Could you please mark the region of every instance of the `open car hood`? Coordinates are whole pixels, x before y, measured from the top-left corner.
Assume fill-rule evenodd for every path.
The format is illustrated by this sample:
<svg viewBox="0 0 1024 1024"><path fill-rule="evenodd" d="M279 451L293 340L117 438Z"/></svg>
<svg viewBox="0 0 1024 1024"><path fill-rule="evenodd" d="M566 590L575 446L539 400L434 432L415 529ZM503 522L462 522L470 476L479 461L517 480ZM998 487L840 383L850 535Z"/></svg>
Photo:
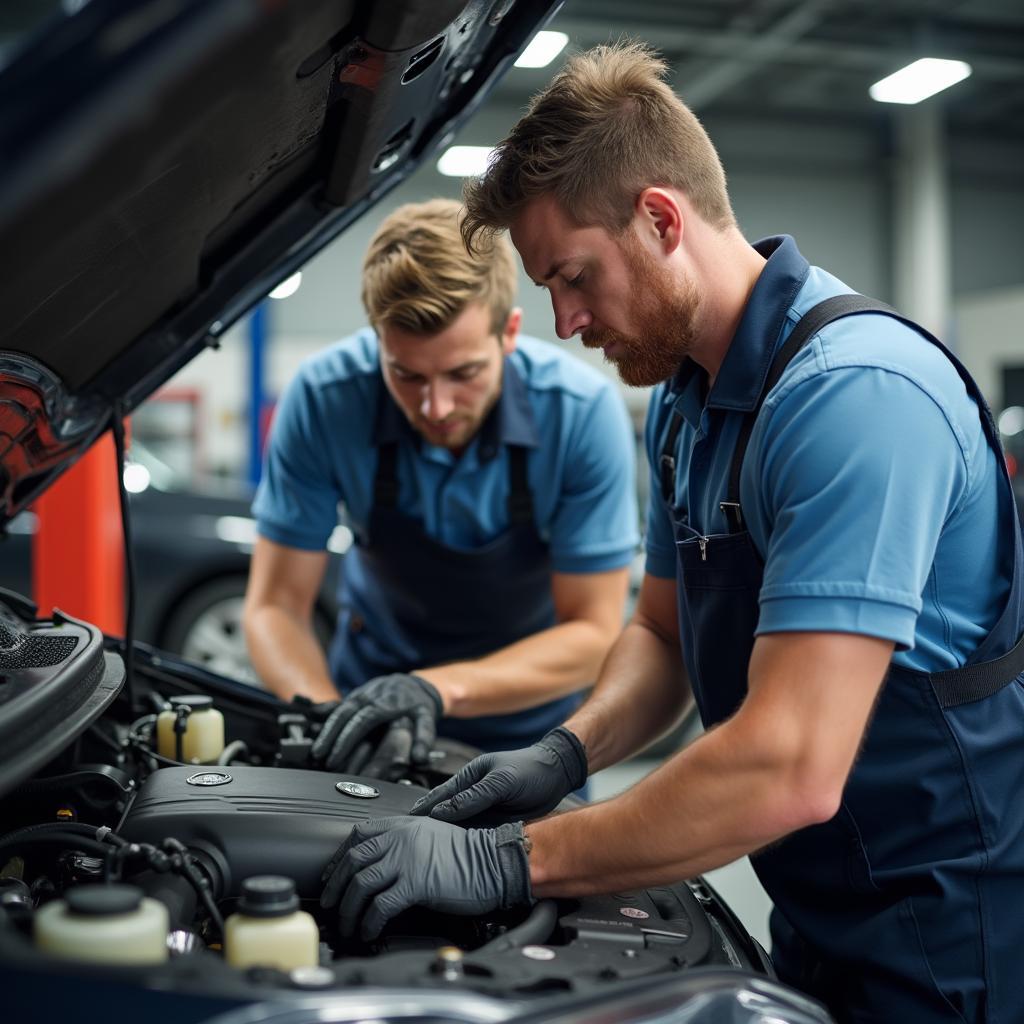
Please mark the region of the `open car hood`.
<svg viewBox="0 0 1024 1024"><path fill-rule="evenodd" d="M0 292L0 527L24 507L87 449L117 415L126 414L419 165L449 140L561 0L116 0L93 0L75 14L52 21L0 70L0 250L6 257Z"/></svg>

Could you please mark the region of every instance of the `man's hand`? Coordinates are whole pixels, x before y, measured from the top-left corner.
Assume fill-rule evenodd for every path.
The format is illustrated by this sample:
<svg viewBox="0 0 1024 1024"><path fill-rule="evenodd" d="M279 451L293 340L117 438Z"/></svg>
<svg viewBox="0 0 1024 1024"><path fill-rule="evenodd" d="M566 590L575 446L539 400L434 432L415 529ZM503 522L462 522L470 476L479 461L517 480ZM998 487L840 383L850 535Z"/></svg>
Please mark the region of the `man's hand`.
<svg viewBox="0 0 1024 1024"><path fill-rule="evenodd" d="M505 824L495 829L464 829L434 820L402 817L372 821L354 826L348 838L325 868L321 880L326 883L320 902L322 907L339 906L339 932L348 939L358 932L366 942L377 937L388 920L411 906L422 906L445 913L470 915L532 902L527 858L521 822Z"/></svg>
<svg viewBox="0 0 1024 1024"><path fill-rule="evenodd" d="M452 822L465 820L493 808L506 818L531 820L548 814L568 794L583 785L587 777L586 751L577 736L563 726L553 730L532 746L518 750L484 754L474 759L446 782L432 790L413 805L410 813Z"/></svg>
<svg viewBox="0 0 1024 1024"><path fill-rule="evenodd" d="M350 774L356 774L387 781L395 781L406 776L412 764L411 754L414 729L412 720L408 717L401 717L371 734L357 746L348 758L343 770Z"/></svg>
<svg viewBox="0 0 1024 1024"><path fill-rule="evenodd" d="M290 704L294 711L305 716L310 723L322 724L339 705L341 700L314 701L304 695L297 695L292 697Z"/></svg>
<svg viewBox="0 0 1024 1024"><path fill-rule="evenodd" d="M312 747L313 763L327 770L366 774L382 778L393 777L395 765L426 764L436 735L436 718L444 711L441 697L430 683L418 676L397 673L375 678L352 691L340 701L312 705L324 723Z"/></svg>
<svg viewBox="0 0 1024 1024"><path fill-rule="evenodd" d="M437 690L423 678L409 674L394 674L373 679L352 691L327 718L312 748L313 761L329 771L358 771L383 777L388 774L389 767L402 760L413 765L425 765L436 736L436 719L443 713L443 702ZM371 742L371 734L387 725L386 735L378 745Z"/></svg>

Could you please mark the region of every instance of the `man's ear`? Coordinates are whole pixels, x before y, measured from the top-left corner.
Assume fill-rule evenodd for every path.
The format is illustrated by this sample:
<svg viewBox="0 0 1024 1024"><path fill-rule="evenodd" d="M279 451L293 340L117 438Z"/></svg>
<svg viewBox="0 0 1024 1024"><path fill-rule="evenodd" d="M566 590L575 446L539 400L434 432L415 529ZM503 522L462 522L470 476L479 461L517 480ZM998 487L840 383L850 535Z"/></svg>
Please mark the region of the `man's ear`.
<svg viewBox="0 0 1024 1024"><path fill-rule="evenodd" d="M685 225L683 209L676 197L668 190L658 187L648 187L638 196L635 206L635 215L640 237L649 239L666 254L671 253L681 244Z"/></svg>
<svg viewBox="0 0 1024 1024"><path fill-rule="evenodd" d="M517 338L520 330L522 319L522 308L516 307L510 311L501 336L501 347L504 355L508 355L515 351Z"/></svg>

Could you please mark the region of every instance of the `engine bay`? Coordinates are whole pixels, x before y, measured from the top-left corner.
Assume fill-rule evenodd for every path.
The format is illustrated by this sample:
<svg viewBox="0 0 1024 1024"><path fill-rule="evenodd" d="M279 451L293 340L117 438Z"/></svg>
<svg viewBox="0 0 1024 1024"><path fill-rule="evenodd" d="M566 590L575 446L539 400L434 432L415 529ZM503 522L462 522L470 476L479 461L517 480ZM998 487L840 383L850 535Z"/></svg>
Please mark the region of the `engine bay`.
<svg viewBox="0 0 1024 1024"><path fill-rule="evenodd" d="M670 974L694 967L728 967L770 976L768 960L702 879L655 889L565 901L544 900L527 910L460 919L415 908L394 919L376 942L341 940L335 912L320 909L321 872L357 822L402 815L432 786L448 778L475 753L469 748L439 740L428 769L391 782L312 769L308 752L320 724L308 710L136 644L130 673L126 673L124 644L64 615L38 622L27 604L8 601L0 606L0 740L5 750L0 809L0 960L28 987L56 973L116 978L147 990L213 995L221 999L287 998L288 993L337 991L355 986L452 986L509 998L600 991L616 981ZM235 968L224 953L225 921L238 911L246 881L268 875L289 879L302 911L312 917L317 931L316 965L290 971L257 963ZM223 715L225 740L215 761L180 762L161 746L157 719L184 696ZM167 934L157 963L122 962L104 943L105 915L140 904L159 903ZM84 938L76 955L57 954L40 941L41 918L66 906Z"/></svg>

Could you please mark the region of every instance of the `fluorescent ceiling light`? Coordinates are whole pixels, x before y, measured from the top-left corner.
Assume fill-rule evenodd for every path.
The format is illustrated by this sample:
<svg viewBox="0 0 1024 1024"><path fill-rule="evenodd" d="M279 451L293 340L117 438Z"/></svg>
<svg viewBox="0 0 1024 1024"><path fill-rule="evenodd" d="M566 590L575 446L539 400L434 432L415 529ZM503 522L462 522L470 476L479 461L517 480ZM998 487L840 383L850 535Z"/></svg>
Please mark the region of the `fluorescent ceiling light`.
<svg viewBox="0 0 1024 1024"><path fill-rule="evenodd" d="M273 299L284 299L294 294L300 288L302 275L301 272L296 272L277 286L269 293L269 297Z"/></svg>
<svg viewBox="0 0 1024 1024"><path fill-rule="evenodd" d="M552 31L540 31L535 36L521 55L515 62L514 66L518 68L539 68L544 67L551 63L565 47L568 42L568 35L562 32Z"/></svg>
<svg viewBox="0 0 1024 1024"><path fill-rule="evenodd" d="M931 58L922 58L877 82L869 88L870 97L879 102L915 104L967 78L972 73L970 65L962 61Z"/></svg>
<svg viewBox="0 0 1024 1024"><path fill-rule="evenodd" d="M437 162L437 169L442 175L454 177L468 177L482 174L486 170L488 162L493 151L491 147L477 146L450 146Z"/></svg>

